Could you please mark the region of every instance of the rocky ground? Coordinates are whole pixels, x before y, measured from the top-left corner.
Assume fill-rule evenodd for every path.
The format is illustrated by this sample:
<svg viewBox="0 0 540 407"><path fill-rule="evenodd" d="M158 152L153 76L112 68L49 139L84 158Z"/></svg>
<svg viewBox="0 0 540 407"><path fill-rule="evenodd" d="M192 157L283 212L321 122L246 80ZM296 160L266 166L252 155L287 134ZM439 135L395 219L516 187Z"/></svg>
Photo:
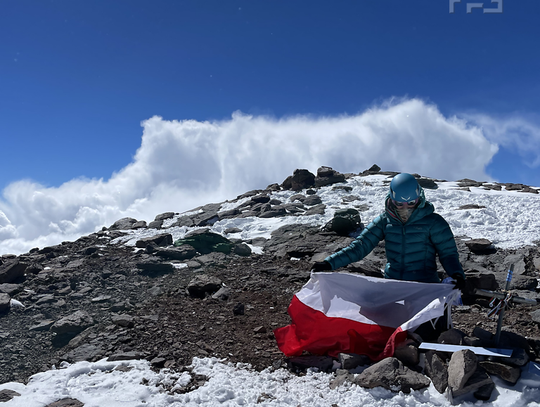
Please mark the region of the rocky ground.
<svg viewBox="0 0 540 407"><path fill-rule="evenodd" d="M190 364L193 356L215 356L235 362L247 362L257 369L283 365L285 356L278 350L272 330L290 323L287 308L294 294L308 281L310 266L313 260L350 242L352 238L306 226L295 226L276 231L272 239L264 243L265 255L251 254L238 250L239 241L231 252L191 253L189 259L171 260L158 250L176 251L167 240L142 243L140 249L110 242L125 233L113 227L79 239L17 256L3 256L0 271L0 298L13 300L0 317L0 383L11 381L25 382L32 374L56 366L62 361L98 360L104 357L123 358L146 358L157 368L166 367L179 370ZM514 282L519 295L538 298L537 284L540 249L536 246L513 250L476 250L476 254L457 237L461 261L467 271L470 286L493 289L503 285L509 261L520 267ZM516 305L505 313L503 330L519 334L530 347L530 357L540 361L540 323L531 316L538 306ZM497 321L487 317L489 299L467 297L465 306L454 308L454 325L468 334L477 326L494 333ZM342 271L378 276L384 261L383 243L366 259ZM198 276L200 288L192 281Z"/></svg>

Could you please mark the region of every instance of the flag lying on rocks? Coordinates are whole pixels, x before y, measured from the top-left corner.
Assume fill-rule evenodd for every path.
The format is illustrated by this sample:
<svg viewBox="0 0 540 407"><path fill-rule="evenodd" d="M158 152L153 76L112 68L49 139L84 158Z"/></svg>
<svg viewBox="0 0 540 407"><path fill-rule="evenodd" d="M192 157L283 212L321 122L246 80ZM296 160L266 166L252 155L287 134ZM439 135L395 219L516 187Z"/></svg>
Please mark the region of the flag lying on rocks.
<svg viewBox="0 0 540 407"><path fill-rule="evenodd" d="M459 295L459 290L454 290L452 284L422 283L369 277L333 272L335 273L312 273L310 281L293 297L288 310L293 322L289 325L273 331L279 348L286 356L297 356L308 350L311 354L336 356L340 352L365 354L375 361L392 356L396 345L406 338L406 331L413 331L423 323L441 317L447 304L451 304Z"/></svg>

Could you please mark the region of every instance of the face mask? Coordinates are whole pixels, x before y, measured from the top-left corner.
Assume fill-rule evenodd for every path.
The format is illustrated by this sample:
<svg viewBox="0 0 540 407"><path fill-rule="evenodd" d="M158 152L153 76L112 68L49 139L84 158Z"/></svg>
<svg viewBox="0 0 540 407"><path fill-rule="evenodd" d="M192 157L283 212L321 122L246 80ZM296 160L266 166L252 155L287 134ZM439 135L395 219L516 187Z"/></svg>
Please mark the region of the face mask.
<svg viewBox="0 0 540 407"><path fill-rule="evenodd" d="M410 208L405 207L401 208L396 208L396 211L400 217L403 222L406 223L412 214L414 210L414 208Z"/></svg>

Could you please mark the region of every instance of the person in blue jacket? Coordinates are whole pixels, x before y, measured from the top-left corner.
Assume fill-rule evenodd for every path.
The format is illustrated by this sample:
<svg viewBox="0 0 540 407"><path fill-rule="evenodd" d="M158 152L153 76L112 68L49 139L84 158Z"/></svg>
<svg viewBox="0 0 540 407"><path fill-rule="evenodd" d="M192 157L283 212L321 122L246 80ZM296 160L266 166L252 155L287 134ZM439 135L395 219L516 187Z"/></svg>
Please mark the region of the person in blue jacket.
<svg viewBox="0 0 540 407"><path fill-rule="evenodd" d="M390 184L390 190L385 201L385 211L368 225L356 239L347 247L327 257L321 262L316 262L312 267L312 271L334 270L360 260L369 254L380 241L385 240L387 262L384 273L385 278L430 283L439 283L436 260L437 255L446 273L455 280L456 288L463 290L465 286L465 276L459 258L453 234L448 224L443 217L436 213L433 205L425 199L424 192L413 175L406 173L395 175Z"/></svg>

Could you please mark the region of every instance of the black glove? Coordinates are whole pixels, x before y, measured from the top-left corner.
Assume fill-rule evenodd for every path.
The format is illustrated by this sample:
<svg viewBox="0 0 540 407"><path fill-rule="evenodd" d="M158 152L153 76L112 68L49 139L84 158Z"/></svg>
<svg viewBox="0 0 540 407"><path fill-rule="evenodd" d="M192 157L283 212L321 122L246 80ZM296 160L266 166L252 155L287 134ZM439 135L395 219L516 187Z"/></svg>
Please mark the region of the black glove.
<svg viewBox="0 0 540 407"><path fill-rule="evenodd" d="M465 288L466 285L464 277L461 274L457 273L451 276L455 281L454 285L454 289L458 289L463 292Z"/></svg>
<svg viewBox="0 0 540 407"><path fill-rule="evenodd" d="M332 267L329 262L325 261L320 261L322 262L316 262L312 265L311 270L313 272L318 272L328 270L332 270Z"/></svg>

